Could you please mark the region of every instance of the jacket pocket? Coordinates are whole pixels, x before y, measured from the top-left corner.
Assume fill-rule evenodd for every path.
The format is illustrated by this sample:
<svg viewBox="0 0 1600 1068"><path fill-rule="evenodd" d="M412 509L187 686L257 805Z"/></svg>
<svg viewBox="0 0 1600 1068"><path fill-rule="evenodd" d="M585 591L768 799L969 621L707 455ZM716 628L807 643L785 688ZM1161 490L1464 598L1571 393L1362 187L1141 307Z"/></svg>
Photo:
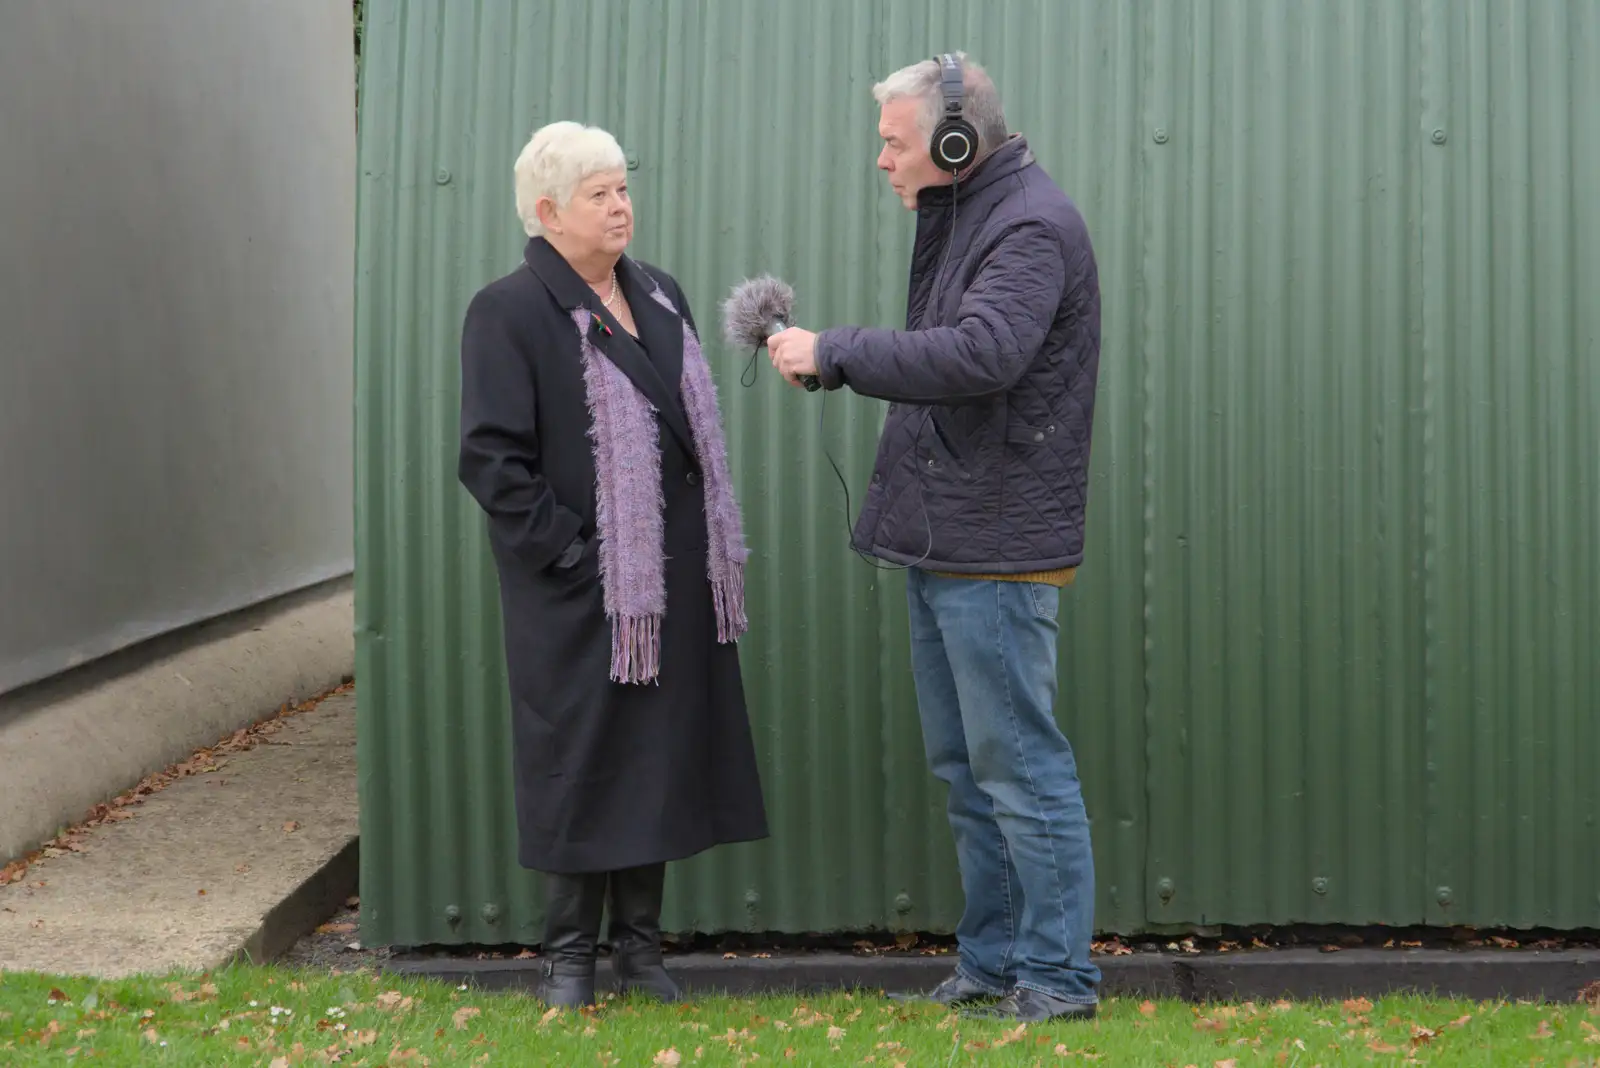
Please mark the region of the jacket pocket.
<svg viewBox="0 0 1600 1068"><path fill-rule="evenodd" d="M1032 422L1014 419L1008 422L1006 440L1009 445L1032 448L1042 446L1053 438L1060 430L1054 422Z"/></svg>

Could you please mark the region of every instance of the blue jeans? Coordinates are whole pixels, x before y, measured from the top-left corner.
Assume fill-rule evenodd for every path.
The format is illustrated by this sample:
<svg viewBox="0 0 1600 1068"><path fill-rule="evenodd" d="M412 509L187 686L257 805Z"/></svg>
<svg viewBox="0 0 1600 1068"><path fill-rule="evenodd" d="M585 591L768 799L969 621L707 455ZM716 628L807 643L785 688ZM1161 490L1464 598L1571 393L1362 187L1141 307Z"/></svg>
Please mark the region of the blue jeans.
<svg viewBox="0 0 1600 1068"><path fill-rule="evenodd" d="M959 970L966 978L1000 995L1016 984L1079 1003L1096 1003L1101 973L1090 957L1095 890L1090 832L1072 750L1054 718L1060 589L1047 584L944 578L914 568L907 572L913 670L926 752L932 774L948 785L948 810L966 903L958 928Z"/></svg>

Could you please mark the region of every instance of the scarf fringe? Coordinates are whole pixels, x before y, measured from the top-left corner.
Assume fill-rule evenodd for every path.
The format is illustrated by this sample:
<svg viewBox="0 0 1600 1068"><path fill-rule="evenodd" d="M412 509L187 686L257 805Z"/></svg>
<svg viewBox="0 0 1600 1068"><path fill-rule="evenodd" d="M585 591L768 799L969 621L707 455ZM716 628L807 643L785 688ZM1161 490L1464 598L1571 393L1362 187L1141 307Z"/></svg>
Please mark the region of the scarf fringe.
<svg viewBox="0 0 1600 1068"><path fill-rule="evenodd" d="M659 653L662 618L659 614L643 617L618 618L613 621L613 642L611 672L611 681L632 684L657 681L660 667Z"/></svg>
<svg viewBox="0 0 1600 1068"><path fill-rule="evenodd" d="M713 579L712 586L718 626L718 643L727 645L737 640L746 630L748 625L744 609L744 565L737 563L730 563L728 576Z"/></svg>

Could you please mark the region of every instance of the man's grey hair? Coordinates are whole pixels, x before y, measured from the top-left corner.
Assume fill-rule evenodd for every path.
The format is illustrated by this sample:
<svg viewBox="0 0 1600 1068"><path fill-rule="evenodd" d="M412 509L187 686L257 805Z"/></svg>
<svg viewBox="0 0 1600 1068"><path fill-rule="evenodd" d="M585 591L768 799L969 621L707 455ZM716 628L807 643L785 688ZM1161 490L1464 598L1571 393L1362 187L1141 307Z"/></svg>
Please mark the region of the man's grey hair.
<svg viewBox="0 0 1600 1068"><path fill-rule="evenodd" d="M1001 145L1009 135L998 90L985 70L961 51L954 54L962 64L964 79L962 105L964 118L974 126L979 136L978 157L985 157ZM942 117L941 69L937 60L929 59L907 66L891 74L873 87L874 98L880 106L897 99L912 98L920 102L918 127L924 138L930 137L935 126Z"/></svg>

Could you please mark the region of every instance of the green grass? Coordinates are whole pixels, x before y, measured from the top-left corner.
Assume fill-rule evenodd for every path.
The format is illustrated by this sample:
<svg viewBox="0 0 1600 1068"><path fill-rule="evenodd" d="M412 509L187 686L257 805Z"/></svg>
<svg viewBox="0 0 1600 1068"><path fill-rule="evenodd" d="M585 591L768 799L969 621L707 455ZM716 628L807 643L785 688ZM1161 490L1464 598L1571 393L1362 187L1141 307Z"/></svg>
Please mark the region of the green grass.
<svg viewBox="0 0 1600 1068"><path fill-rule="evenodd" d="M1370 1003L1191 1006L1178 1002L1109 1001L1095 1023L1017 1028L962 1019L937 1009L901 1007L868 992L811 999L708 1000L673 1006L611 1001L593 1013L549 1014L528 996L465 990L435 982L238 966L207 976L99 981L0 972L0 1065L121 1064L191 1066L337 1064L350 1065L751 1065L1110 1065L1244 1068L1249 1065L1600 1065L1600 1011L1581 1005L1483 1004L1403 997Z"/></svg>

